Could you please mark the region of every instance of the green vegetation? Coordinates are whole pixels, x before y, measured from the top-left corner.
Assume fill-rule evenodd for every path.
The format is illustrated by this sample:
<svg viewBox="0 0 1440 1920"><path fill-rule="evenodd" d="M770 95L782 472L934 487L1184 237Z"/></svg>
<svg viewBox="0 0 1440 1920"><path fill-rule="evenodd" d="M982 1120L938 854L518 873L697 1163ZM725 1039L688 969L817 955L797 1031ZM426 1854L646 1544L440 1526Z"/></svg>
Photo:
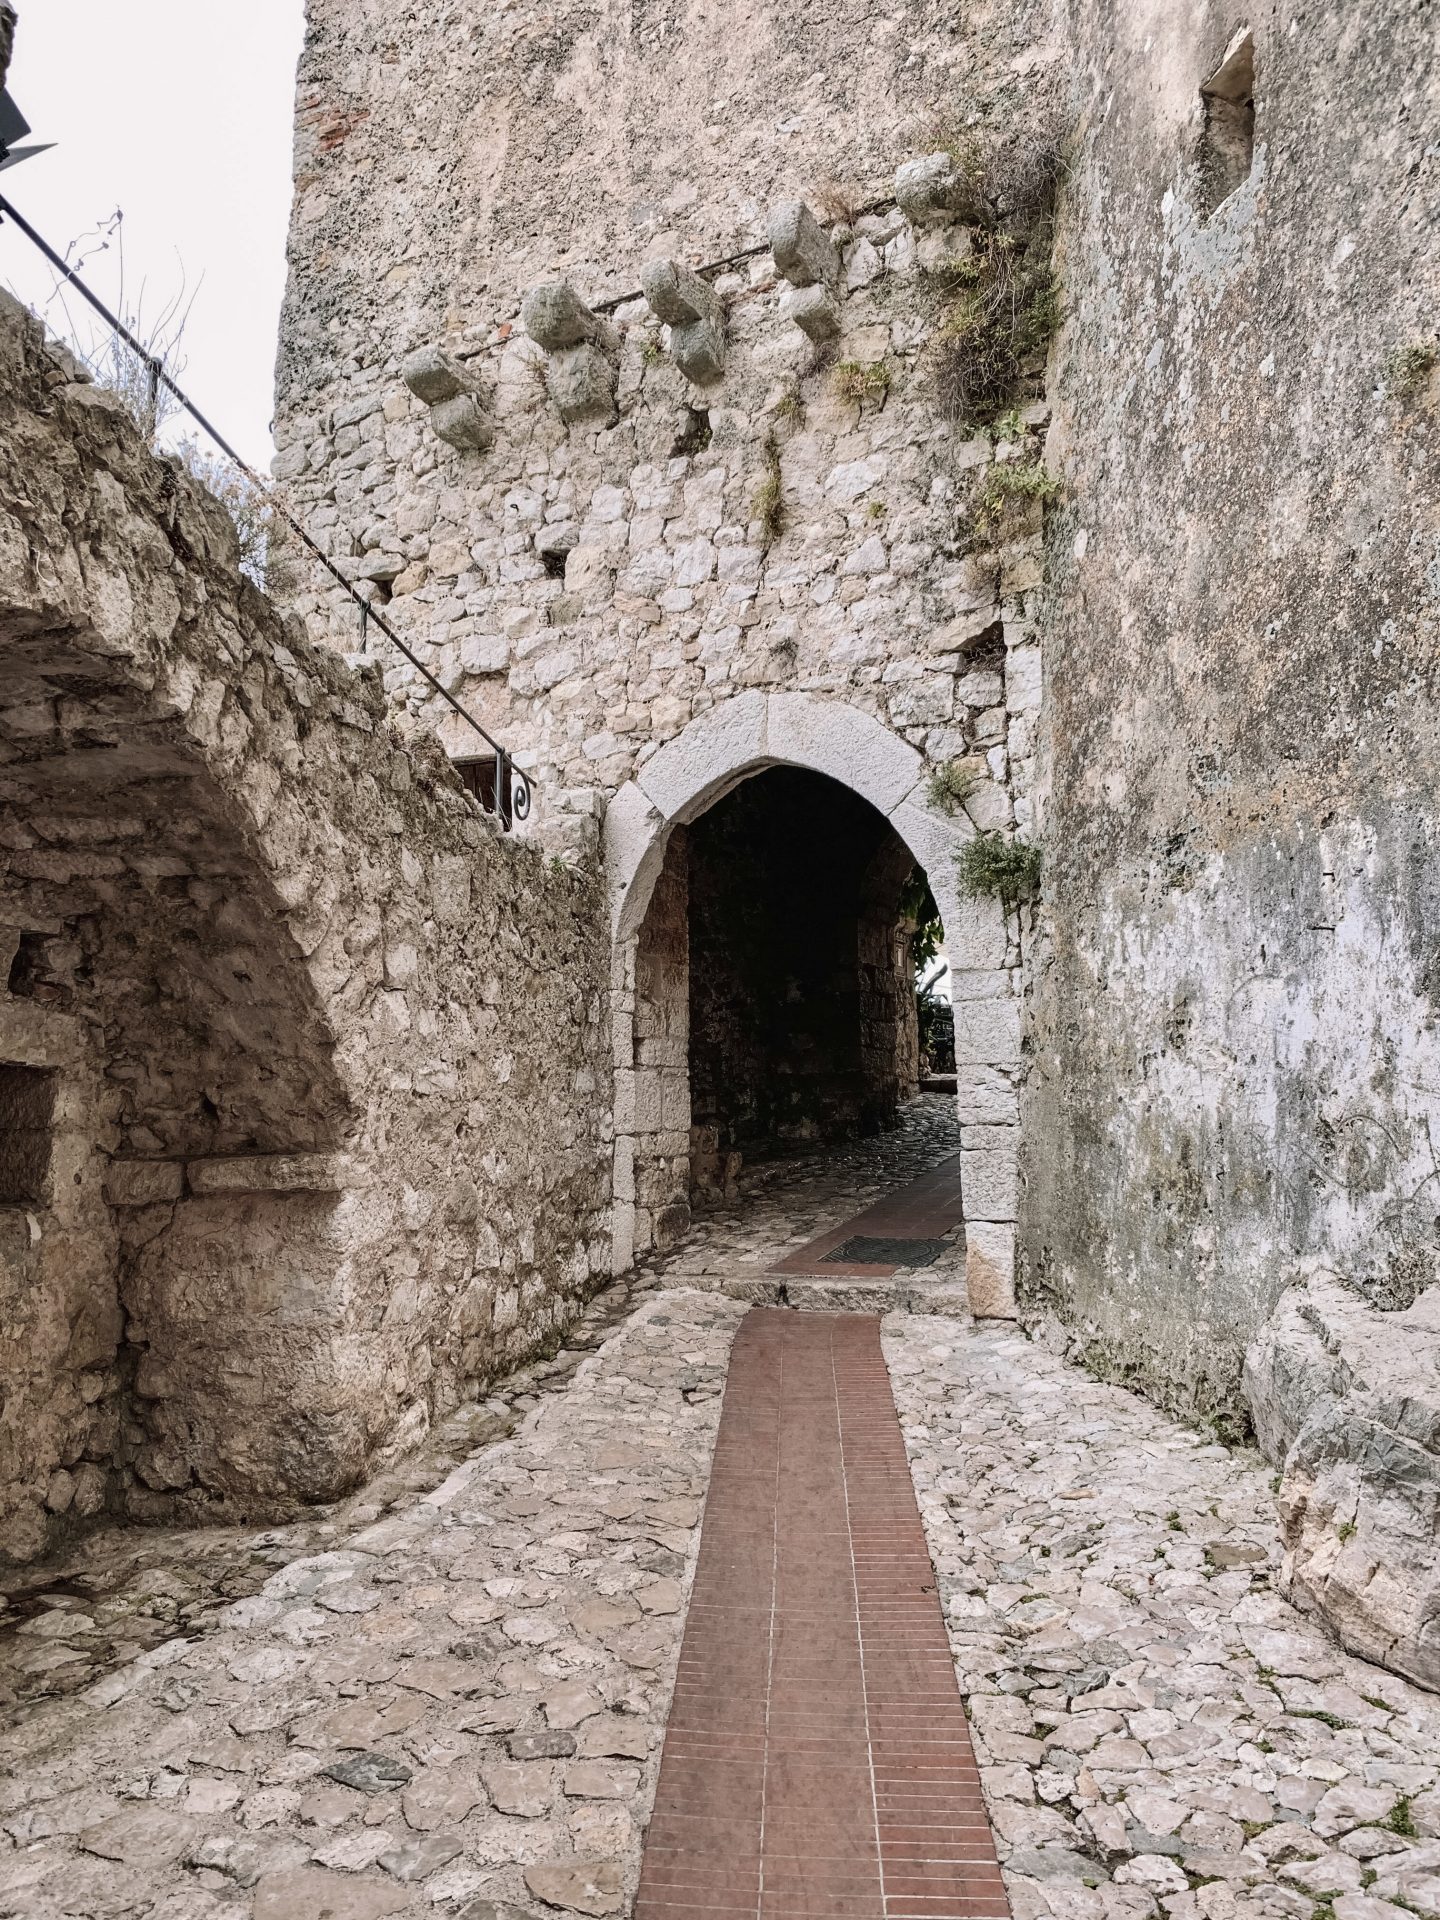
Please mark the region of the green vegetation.
<svg viewBox="0 0 1440 1920"><path fill-rule="evenodd" d="M1415 342L1396 349L1390 354L1385 367L1386 382L1392 394L1401 399L1410 398L1423 386L1430 373L1440 361L1440 348L1433 342Z"/></svg>
<svg viewBox="0 0 1440 1920"><path fill-rule="evenodd" d="M888 395L891 383L891 371L887 362L864 363L846 360L836 367L834 375L835 388L839 396L862 406L868 403L881 405Z"/></svg>
<svg viewBox="0 0 1440 1920"><path fill-rule="evenodd" d="M978 529L990 537L1004 538L1015 533L1030 503L1039 502L1042 508L1062 494L1061 483L1037 460L997 462L989 466L975 500L975 516Z"/></svg>
<svg viewBox="0 0 1440 1920"><path fill-rule="evenodd" d="M1419 1838L1411 1810L1411 1798L1403 1795L1396 1802L1384 1824L1391 1832L1406 1838Z"/></svg>
<svg viewBox="0 0 1440 1920"><path fill-rule="evenodd" d="M952 817L962 810L965 802L982 782L984 774L974 760L951 760L932 770L927 781L927 799L936 809Z"/></svg>
<svg viewBox="0 0 1440 1920"><path fill-rule="evenodd" d="M780 537L784 530L786 520L779 441L772 430L766 436L763 446L765 472L752 499L752 511L760 526L762 547L768 551Z"/></svg>
<svg viewBox="0 0 1440 1920"><path fill-rule="evenodd" d="M958 858L957 868L962 888L974 897L996 897L1009 906L1032 898L1039 890L1041 870L1041 853L1038 846L1013 839L998 831L978 833L966 846Z"/></svg>

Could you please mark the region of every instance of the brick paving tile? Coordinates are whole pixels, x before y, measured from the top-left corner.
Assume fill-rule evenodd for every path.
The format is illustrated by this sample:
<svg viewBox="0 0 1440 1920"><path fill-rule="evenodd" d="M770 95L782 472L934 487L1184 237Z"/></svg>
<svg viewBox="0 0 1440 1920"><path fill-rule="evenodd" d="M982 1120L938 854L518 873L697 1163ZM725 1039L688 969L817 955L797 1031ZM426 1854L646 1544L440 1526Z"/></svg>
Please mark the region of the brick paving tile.
<svg viewBox="0 0 1440 1920"><path fill-rule="evenodd" d="M733 1349L689 1609L638 1893L635 1920L684 1920L685 1914L746 1914L764 1920L995 1920L1009 1915L929 1560L874 1316L756 1309L743 1321ZM907 1231L906 1199L890 1200L887 1229ZM934 1214L938 1174L929 1174L915 1203Z"/></svg>

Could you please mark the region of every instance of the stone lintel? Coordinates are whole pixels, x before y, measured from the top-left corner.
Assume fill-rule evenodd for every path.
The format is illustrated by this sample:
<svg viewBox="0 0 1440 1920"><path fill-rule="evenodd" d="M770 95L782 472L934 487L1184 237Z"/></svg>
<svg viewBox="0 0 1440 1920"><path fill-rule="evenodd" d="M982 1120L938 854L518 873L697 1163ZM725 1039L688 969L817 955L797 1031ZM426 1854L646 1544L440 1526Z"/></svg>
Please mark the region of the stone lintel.
<svg viewBox="0 0 1440 1920"><path fill-rule="evenodd" d="M347 1156L330 1153L304 1153L239 1156L188 1161L186 1171L190 1192L196 1196L238 1193L279 1193L307 1191L337 1193L363 1184Z"/></svg>

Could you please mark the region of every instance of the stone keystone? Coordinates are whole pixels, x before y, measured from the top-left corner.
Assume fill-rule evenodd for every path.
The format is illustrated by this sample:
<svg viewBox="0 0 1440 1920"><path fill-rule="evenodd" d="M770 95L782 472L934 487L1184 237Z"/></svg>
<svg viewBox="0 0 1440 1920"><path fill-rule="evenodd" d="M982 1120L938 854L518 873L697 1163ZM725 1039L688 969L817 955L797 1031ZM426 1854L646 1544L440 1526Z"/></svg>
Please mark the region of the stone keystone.
<svg viewBox="0 0 1440 1920"><path fill-rule="evenodd" d="M820 226L810 208L802 201L783 201L772 211L769 222L768 237L777 269L795 287L807 287L819 283L835 285L840 279L841 263L838 251Z"/></svg>
<svg viewBox="0 0 1440 1920"><path fill-rule="evenodd" d="M806 287L789 289L781 299L781 316L791 321L817 345L823 345L838 338L842 330L840 305L834 294L822 283Z"/></svg>
<svg viewBox="0 0 1440 1920"><path fill-rule="evenodd" d="M977 183L949 152L942 151L903 163L896 172L894 183L895 200L912 224L922 227L961 220L988 225L992 224L992 217Z"/></svg>
<svg viewBox="0 0 1440 1920"><path fill-rule="evenodd" d="M607 339L608 331L598 316L593 313L567 281L543 284L531 290L522 304L521 319L526 332L548 355Z"/></svg>
<svg viewBox="0 0 1440 1920"><path fill-rule="evenodd" d="M642 272L642 287L650 308L669 328L669 352L689 380L698 385L709 385L720 379L724 368L724 309L713 288L683 266L667 259L649 262Z"/></svg>

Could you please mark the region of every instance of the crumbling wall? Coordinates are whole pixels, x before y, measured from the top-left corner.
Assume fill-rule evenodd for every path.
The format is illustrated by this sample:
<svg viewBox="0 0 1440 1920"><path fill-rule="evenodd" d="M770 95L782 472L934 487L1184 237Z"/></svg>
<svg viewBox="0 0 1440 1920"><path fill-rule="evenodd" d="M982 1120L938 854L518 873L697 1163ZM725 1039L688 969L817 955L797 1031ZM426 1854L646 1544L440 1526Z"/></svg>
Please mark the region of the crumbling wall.
<svg viewBox="0 0 1440 1920"><path fill-rule="evenodd" d="M1440 180L1440 71L1432 20L1409 0L1293 12L1080 1L1072 10L1078 131L1064 193L1062 268L1070 314L1052 381L1052 449L1069 501L1052 531L1044 738L1047 947L1032 972L1031 1070L1024 1103L1023 1294L1032 1312L1059 1311L1094 1364L1139 1381L1171 1405L1236 1420L1242 1351L1288 1281L1319 1268L1401 1300L1436 1277L1440 1053L1437 1043L1436 645L1440 632L1435 202ZM1254 27L1254 163L1211 213L1202 89L1246 19Z"/></svg>
<svg viewBox="0 0 1440 1920"><path fill-rule="evenodd" d="M151 458L118 403L45 346L38 324L8 300L0 306L0 911L8 991L0 995L0 1092L26 1104L25 1069L53 1077L50 1156L25 1164L0 1198L5 1311L0 1333L0 1551L33 1554L57 1521L111 1502L141 1516L223 1516L338 1495L454 1398L549 1337L598 1275L608 1271L610 1099L602 910L596 883L504 838L466 794L434 743L393 734L378 677L315 647L238 573L231 524L173 463Z"/></svg>

